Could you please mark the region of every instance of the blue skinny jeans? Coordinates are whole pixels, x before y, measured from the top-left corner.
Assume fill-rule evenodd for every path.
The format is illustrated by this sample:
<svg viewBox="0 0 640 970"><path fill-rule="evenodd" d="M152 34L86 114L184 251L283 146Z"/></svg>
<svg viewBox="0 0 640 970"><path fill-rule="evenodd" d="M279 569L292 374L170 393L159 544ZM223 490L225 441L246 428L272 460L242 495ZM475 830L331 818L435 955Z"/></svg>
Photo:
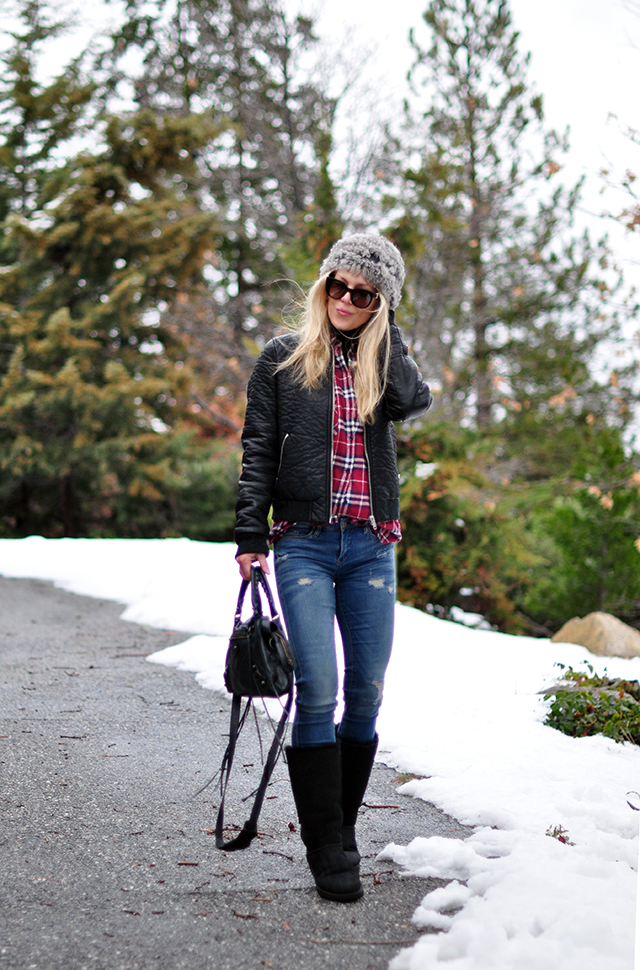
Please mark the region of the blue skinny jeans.
<svg viewBox="0 0 640 970"><path fill-rule="evenodd" d="M343 643L345 668L343 685L344 711L338 730L338 737L366 743L374 738L377 715L381 704L385 672L389 661L393 637L395 590L395 549L393 544L382 544L368 527L341 520L336 524L315 527L307 523L295 523L274 546L277 588L295 661L296 709L292 731L292 746L303 747L334 743L336 738L334 719L339 689L334 624L337 619Z"/></svg>

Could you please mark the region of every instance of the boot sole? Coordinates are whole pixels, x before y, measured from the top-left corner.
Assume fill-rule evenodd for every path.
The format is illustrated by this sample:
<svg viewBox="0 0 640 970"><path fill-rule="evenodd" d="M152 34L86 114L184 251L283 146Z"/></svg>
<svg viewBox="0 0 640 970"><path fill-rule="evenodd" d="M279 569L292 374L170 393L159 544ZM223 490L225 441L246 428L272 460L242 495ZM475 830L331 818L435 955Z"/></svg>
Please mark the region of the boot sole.
<svg viewBox="0 0 640 970"><path fill-rule="evenodd" d="M321 897L333 902L344 902L342 903L354 902L361 898L364 894L363 888L361 887L355 892L348 894L337 894L324 890L317 886L316 887L317 891Z"/></svg>

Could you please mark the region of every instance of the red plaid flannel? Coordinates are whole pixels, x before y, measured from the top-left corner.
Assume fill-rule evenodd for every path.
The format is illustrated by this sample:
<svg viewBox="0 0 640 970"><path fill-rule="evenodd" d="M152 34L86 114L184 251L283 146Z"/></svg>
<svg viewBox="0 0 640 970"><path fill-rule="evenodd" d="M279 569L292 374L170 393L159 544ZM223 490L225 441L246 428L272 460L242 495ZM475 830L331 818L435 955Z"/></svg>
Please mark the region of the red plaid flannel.
<svg viewBox="0 0 640 970"><path fill-rule="evenodd" d="M334 336L334 399L333 422L332 491L332 523L343 517L355 521L367 521L371 515L368 472L364 440L364 428L358 416L357 402L351 369L356 359L355 349L351 349L346 359L341 343Z"/></svg>
<svg viewBox="0 0 640 970"><path fill-rule="evenodd" d="M332 335L332 342L334 350L334 398L333 421L332 488L332 508L330 522L334 523L343 518L364 524L371 523L371 513L368 470L364 439L364 427L358 416L357 403L351 368L356 359L356 349L351 349L346 358L340 341ZM401 537L400 523L396 521L375 524L373 528L378 539L384 543L397 542ZM278 522L273 524L269 539L274 544L292 523Z"/></svg>

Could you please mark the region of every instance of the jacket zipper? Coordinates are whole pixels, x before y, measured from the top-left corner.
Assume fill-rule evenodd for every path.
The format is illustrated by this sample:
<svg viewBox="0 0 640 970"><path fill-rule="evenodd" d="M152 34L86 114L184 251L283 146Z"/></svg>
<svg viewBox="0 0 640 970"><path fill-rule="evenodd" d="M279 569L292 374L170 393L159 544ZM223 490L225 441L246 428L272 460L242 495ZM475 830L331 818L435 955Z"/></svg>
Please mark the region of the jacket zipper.
<svg viewBox="0 0 640 970"><path fill-rule="evenodd" d="M335 357L331 369L331 406L329 412L329 444L330 442L327 484L328 506L328 514L327 521L331 522L333 518L332 511L332 493L333 471L334 447L335 447L334 436L335 393Z"/></svg>
<svg viewBox="0 0 640 970"><path fill-rule="evenodd" d="M373 511L373 494L371 474L371 467L368 444L369 436L369 430L367 425L365 423L363 430L364 434L363 435L365 456L367 467L367 474L369 489L370 511L370 515L368 520L374 532L377 528L377 523Z"/></svg>
<svg viewBox="0 0 640 970"><path fill-rule="evenodd" d="M287 440L289 436L289 433L286 433L284 437L281 445L280 454L278 469L277 468L276 477L279 473L282 465L283 459L284 448Z"/></svg>

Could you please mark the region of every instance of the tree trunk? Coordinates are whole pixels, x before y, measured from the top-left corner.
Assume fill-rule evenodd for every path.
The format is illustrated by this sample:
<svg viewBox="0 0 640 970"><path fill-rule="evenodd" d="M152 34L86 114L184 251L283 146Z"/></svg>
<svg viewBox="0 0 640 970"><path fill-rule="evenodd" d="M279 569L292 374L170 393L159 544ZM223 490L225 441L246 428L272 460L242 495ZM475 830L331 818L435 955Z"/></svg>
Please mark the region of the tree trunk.
<svg viewBox="0 0 640 970"><path fill-rule="evenodd" d="M77 499L75 491L74 482L72 476L68 475L61 479L60 484L60 504L63 529L63 534L68 537L76 537L78 534L78 516Z"/></svg>

